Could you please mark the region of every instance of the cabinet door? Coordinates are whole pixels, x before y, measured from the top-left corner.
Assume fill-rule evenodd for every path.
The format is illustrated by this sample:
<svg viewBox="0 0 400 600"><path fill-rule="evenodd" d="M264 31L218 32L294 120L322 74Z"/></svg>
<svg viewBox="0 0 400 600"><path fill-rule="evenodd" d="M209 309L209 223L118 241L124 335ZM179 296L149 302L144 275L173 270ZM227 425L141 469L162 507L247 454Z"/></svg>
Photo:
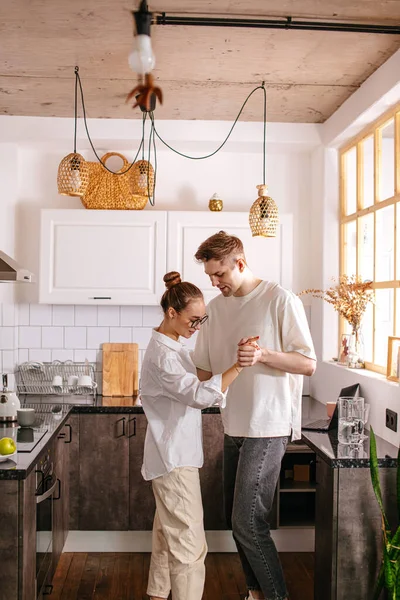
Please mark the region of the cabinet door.
<svg viewBox="0 0 400 600"><path fill-rule="evenodd" d="M41 236L39 302L43 303L82 304L132 304L145 305L157 304L164 289L163 276L166 270L166 213L162 211L130 211L49 210L42 210L41 225Z"/></svg>
<svg viewBox="0 0 400 600"><path fill-rule="evenodd" d="M334 469L318 457L316 463L316 507L315 530L315 564L314 595L316 599L323 598L326 600L332 600L336 599L337 532L337 505L338 501L337 484L337 475L338 469Z"/></svg>
<svg viewBox="0 0 400 600"><path fill-rule="evenodd" d="M152 529L155 510L155 502L151 482L143 479L141 472L145 437L147 425L147 421L144 414L136 414L134 415L128 415L129 419L128 429L129 445L129 529L141 531Z"/></svg>
<svg viewBox="0 0 400 600"><path fill-rule="evenodd" d="M79 416L80 454L80 488L79 511L79 530L128 530L129 467L129 454L128 439L126 433L127 415L113 414L83 414Z"/></svg>
<svg viewBox="0 0 400 600"><path fill-rule="evenodd" d="M79 500L80 496L79 483L79 466L80 462L79 453L79 414L74 414L69 416L66 429L70 431L65 432L66 437L64 440L68 447L69 473L69 530L79 530Z"/></svg>
<svg viewBox="0 0 400 600"><path fill-rule="evenodd" d="M64 545L67 524L65 518L65 508L67 508L69 503L68 498L69 494L68 483L68 474L66 460L66 456L69 451L65 448L64 437L60 437L55 439L53 446L54 466L55 473L57 478L58 486L53 497L53 514L52 518L53 522L52 541L52 558L51 577L55 573Z"/></svg>
<svg viewBox="0 0 400 600"><path fill-rule="evenodd" d="M293 241L293 230L292 215L280 215L280 223L276 238L253 238L249 225L247 212L177 212L168 212L168 241L167 270L176 270L181 273L182 280L191 281L203 290L207 302L217 295L218 291L212 288L209 278L203 273L203 266L196 263L194 255L201 243L210 236L221 230L240 238L244 245L247 262L251 270L262 279L278 282L285 288L291 289L292 285Z"/></svg>
<svg viewBox="0 0 400 600"><path fill-rule="evenodd" d="M226 521L224 513L223 496L223 457L224 435L222 422L220 414L202 414L203 432L204 465L200 471L200 477L204 514L204 522L206 530L222 530L227 529Z"/></svg>

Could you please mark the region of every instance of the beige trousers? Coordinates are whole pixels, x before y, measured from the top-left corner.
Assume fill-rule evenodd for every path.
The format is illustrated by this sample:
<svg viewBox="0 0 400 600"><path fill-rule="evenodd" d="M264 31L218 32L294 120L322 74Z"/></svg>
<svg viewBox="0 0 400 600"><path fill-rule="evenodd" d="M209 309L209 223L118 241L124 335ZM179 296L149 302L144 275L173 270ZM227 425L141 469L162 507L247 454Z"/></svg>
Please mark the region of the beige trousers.
<svg viewBox="0 0 400 600"><path fill-rule="evenodd" d="M167 474L153 480L152 484L156 503L156 510L153 527L152 542L152 552L147 593L151 597L167 598L172 590L172 600L201 600L203 594L205 575L204 561L207 553L207 548L203 520L203 511L198 468L190 467L180 467Z"/></svg>

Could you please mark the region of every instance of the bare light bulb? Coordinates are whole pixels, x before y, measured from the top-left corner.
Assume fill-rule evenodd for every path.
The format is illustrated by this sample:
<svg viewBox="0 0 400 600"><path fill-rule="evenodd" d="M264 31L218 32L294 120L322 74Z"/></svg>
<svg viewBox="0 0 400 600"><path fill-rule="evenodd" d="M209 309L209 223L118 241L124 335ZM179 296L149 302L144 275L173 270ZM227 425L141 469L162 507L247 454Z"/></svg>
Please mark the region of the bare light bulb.
<svg viewBox="0 0 400 600"><path fill-rule="evenodd" d="M152 71L155 65L155 57L152 49L150 36L145 34L141 34L134 37L134 45L128 59L129 65L133 71L140 75L143 75Z"/></svg>

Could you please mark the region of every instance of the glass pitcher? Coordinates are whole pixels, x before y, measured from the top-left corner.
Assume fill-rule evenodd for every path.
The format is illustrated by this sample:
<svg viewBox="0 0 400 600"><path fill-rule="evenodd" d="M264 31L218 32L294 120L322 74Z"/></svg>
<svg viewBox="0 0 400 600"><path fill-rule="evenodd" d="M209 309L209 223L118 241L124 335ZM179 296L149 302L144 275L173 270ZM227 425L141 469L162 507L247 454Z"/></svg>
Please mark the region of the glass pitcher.
<svg viewBox="0 0 400 600"><path fill-rule="evenodd" d="M364 438L364 427L365 417L364 398L360 397L339 397L338 404L339 411L338 434L338 441L342 444L358 444L362 442Z"/></svg>

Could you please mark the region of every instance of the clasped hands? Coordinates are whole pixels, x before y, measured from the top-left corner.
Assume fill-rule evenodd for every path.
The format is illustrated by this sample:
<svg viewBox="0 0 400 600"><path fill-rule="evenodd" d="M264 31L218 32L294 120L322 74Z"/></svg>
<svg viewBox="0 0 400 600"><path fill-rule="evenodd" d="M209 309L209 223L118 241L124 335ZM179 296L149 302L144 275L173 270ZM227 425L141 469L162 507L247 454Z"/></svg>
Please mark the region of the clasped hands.
<svg viewBox="0 0 400 600"><path fill-rule="evenodd" d="M262 356L262 350L257 343L259 336L251 337L242 338L238 344L237 358L237 362L238 366L243 367L249 367L254 365L259 362Z"/></svg>

